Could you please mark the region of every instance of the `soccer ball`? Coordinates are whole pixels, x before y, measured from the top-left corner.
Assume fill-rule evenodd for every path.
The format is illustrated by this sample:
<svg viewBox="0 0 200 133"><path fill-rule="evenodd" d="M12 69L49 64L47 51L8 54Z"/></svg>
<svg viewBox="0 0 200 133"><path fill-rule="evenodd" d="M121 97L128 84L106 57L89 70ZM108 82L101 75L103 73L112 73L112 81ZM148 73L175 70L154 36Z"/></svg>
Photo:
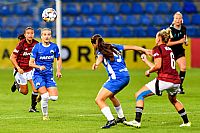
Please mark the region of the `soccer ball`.
<svg viewBox="0 0 200 133"><path fill-rule="evenodd" d="M51 22L55 21L57 17L57 13L55 9L51 8L47 8L43 10L42 17L45 22Z"/></svg>

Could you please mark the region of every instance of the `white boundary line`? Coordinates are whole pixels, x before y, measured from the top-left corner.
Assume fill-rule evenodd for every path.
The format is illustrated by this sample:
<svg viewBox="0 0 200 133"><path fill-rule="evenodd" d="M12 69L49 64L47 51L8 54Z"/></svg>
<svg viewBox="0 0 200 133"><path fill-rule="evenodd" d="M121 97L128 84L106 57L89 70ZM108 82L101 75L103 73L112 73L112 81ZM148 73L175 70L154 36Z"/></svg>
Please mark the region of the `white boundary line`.
<svg viewBox="0 0 200 133"><path fill-rule="evenodd" d="M144 113L142 114L151 115L166 115L175 114L179 114L176 112L162 112L158 113ZM104 114L81 114L77 116L82 117L90 117L97 116L101 116ZM134 115L135 117L135 112L131 113L133 114L124 114L126 117L126 115L129 116L133 116ZM193 112L193 113L198 114L200 114L199 112ZM191 112L187 112L187 114L192 114Z"/></svg>

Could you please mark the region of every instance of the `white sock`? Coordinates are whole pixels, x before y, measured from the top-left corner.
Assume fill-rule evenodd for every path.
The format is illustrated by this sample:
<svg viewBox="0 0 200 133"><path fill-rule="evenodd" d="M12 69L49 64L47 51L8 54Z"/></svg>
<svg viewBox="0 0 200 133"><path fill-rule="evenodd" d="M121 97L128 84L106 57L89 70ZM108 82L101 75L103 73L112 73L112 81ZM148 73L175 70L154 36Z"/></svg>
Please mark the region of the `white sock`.
<svg viewBox="0 0 200 133"><path fill-rule="evenodd" d="M103 108L102 107L101 111L107 119L109 121L114 119L114 118L109 107L108 106Z"/></svg>
<svg viewBox="0 0 200 133"><path fill-rule="evenodd" d="M41 95L41 109L44 116L47 116L48 114L48 102L49 96L48 92Z"/></svg>
<svg viewBox="0 0 200 133"><path fill-rule="evenodd" d="M116 112L119 118L123 118L124 116L124 115L121 105L117 106L119 107L115 107Z"/></svg>

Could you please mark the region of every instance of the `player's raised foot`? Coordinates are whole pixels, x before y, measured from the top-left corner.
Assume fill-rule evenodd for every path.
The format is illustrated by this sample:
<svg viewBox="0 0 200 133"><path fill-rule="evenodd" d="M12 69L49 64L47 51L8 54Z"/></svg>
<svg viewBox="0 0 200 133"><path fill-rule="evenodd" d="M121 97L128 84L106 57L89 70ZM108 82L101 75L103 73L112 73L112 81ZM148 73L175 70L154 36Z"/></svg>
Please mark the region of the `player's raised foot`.
<svg viewBox="0 0 200 133"><path fill-rule="evenodd" d="M106 125L105 125L102 127L100 128L104 129L111 128L109 127L117 125L117 123L115 119L112 120L108 121L107 121Z"/></svg>
<svg viewBox="0 0 200 133"><path fill-rule="evenodd" d="M187 122L189 123L184 123L179 126L181 127L191 127L191 122Z"/></svg>
<svg viewBox="0 0 200 133"><path fill-rule="evenodd" d="M15 89L19 89L19 85L15 80L11 88L11 91L14 92L17 90Z"/></svg>
<svg viewBox="0 0 200 133"><path fill-rule="evenodd" d="M36 98L36 102L39 103L41 100L41 95L39 94Z"/></svg>
<svg viewBox="0 0 200 133"><path fill-rule="evenodd" d="M124 117L121 118L117 117L116 120L117 123L124 123L125 120L126 122L126 118Z"/></svg>
<svg viewBox="0 0 200 133"><path fill-rule="evenodd" d="M44 121L46 121L50 120L48 116L46 115L44 115L43 118Z"/></svg>
<svg viewBox="0 0 200 133"><path fill-rule="evenodd" d="M29 112L39 112L36 108L32 107L29 109Z"/></svg>
<svg viewBox="0 0 200 133"><path fill-rule="evenodd" d="M124 121L124 124L128 126L132 126L138 128L142 127L141 126L141 123L134 120L132 121Z"/></svg>

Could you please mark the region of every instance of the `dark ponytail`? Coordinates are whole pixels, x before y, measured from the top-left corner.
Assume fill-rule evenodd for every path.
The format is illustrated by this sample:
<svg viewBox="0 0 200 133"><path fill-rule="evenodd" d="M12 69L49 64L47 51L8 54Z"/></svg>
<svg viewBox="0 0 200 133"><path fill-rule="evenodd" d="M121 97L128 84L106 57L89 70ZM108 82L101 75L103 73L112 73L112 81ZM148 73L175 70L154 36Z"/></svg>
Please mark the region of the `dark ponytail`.
<svg viewBox="0 0 200 133"><path fill-rule="evenodd" d="M111 60L109 61L114 61L114 57L113 52L118 55L121 54L116 47L115 47L108 43L105 43L102 37L98 37L100 38L97 38L96 42L97 46L97 51L98 49L100 53L101 52L105 58Z"/></svg>

